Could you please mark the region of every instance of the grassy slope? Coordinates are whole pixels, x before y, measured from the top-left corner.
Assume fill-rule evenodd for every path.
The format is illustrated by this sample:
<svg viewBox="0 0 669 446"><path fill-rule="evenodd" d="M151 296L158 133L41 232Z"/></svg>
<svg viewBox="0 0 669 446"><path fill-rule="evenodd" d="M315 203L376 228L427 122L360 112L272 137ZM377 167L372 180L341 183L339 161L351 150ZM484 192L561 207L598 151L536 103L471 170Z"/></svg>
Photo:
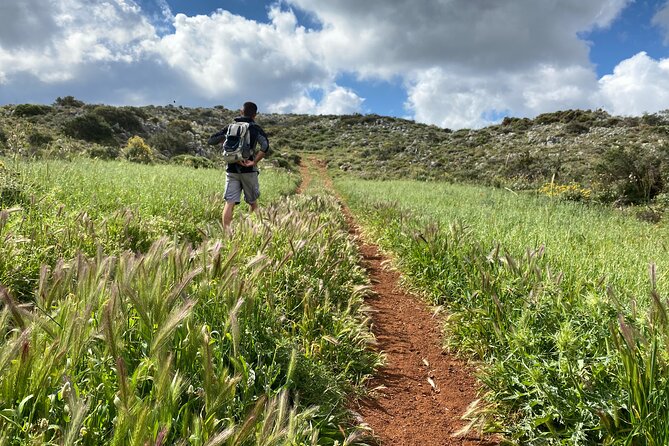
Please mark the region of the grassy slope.
<svg viewBox="0 0 669 446"><path fill-rule="evenodd" d="M669 122L664 114L621 118L599 111L569 110L541 115L532 120L508 118L502 124L476 130L450 130L401 119L375 115L325 116L262 114L257 120L269 133L275 153L274 163L289 166L295 162L290 157L305 150L320 152L336 168L364 178L383 178L442 179L505 185L515 188L532 187L554 179L560 183L578 182L595 188L601 180L595 168L608 151L619 147L662 154L666 153ZM216 149L206 145L206 138L231 120L235 112L221 108L144 107L116 109L104 106L87 105L80 107L51 107L42 115L19 117L14 113L16 106L0 106L0 150L10 155L14 153L67 157L75 153L87 153L91 156L120 156L119 150L133 134L138 134L164 151L160 156L166 160L175 155L165 141L179 139L182 145L178 152L218 159ZM107 149L64 136L63 132L68 122L80 116L96 114L105 118L113 134L112 149ZM131 126L126 121L139 121Z"/></svg>
<svg viewBox="0 0 669 446"><path fill-rule="evenodd" d="M471 186L403 181L383 182L364 182L341 178L337 183L348 197L362 206L378 201L395 203L421 217L426 222L438 222L445 227L458 221L474 233L474 237L492 249L493 242L498 241L516 257L528 250L545 246L547 259L554 269L564 271L567 275L597 280L601 278L632 296L646 298L649 288L648 270L650 262L657 264L659 273L658 287L663 291L669 291L669 255L669 226L644 223L605 207L566 202L545 197L524 194L518 195L505 190Z"/></svg>
<svg viewBox="0 0 669 446"><path fill-rule="evenodd" d="M238 211L233 236L226 235L219 226L222 178L221 171L78 160L74 162L19 163L11 168L18 170L22 194L11 211L0 211L0 284L0 331L0 444L173 444L184 441L198 445L333 444L344 440L340 427L348 421L343 401L371 371L378 358L366 348L371 339L361 307L363 276L334 201L317 197L280 197L295 188L295 176L267 170L261 177L264 191L262 220ZM30 302L19 308L12 295Z"/></svg>
<svg viewBox="0 0 669 446"><path fill-rule="evenodd" d="M126 249L145 251L158 238L166 236L184 241L201 242L206 227L219 225L223 204L224 174L222 170L208 169L200 170L170 165L148 166L124 162L110 162L81 159L74 162L56 161L24 162L6 160L5 176L12 175L16 193L4 199L3 208L14 208L0 222L0 233L5 239L0 245L0 282L12 289L22 300L30 295L42 263L52 265L60 258L71 258L79 251L93 256L100 246L107 255ZM297 177L280 170L273 171L269 169L261 174L262 204L268 204L293 191L297 183Z"/></svg>
<svg viewBox="0 0 669 446"><path fill-rule="evenodd" d="M335 183L383 247L395 253L409 283L421 291L436 304L449 308L447 345L487 361L480 375L488 392L474 419L487 428L503 433L520 444L665 444L669 439L666 422L669 413L666 348L669 343L669 309L660 296L668 292L666 253L667 227L649 225L600 207L592 207L484 188L411 182L376 182L342 179ZM648 261L659 265L651 278L648 273Z"/></svg>

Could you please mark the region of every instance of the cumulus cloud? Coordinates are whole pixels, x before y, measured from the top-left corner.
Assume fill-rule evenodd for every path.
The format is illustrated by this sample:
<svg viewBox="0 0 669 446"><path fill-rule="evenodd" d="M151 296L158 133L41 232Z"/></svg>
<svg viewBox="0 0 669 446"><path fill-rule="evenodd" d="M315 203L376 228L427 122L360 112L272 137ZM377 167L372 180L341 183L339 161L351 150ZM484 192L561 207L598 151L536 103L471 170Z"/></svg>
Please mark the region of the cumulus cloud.
<svg viewBox="0 0 669 446"><path fill-rule="evenodd" d="M295 96L283 99L275 103L269 104L268 111L279 113L297 113L322 115L335 114L345 114L360 113L364 99L357 95L353 90L334 84L328 91L320 91L323 93L320 102L313 98L314 91L305 91Z"/></svg>
<svg viewBox="0 0 669 446"><path fill-rule="evenodd" d="M428 69L438 66L463 66L480 70L529 69L539 64L572 63L584 64L588 62L588 48L586 42L578 38L578 33L609 25L631 0L565 0L558 2L523 0L508 2L477 0L426 0L419 2L412 0L342 0L335 2L325 2L318 0L288 0L290 4L310 12L323 23L323 29L319 34L319 49L334 69L353 71L365 76L392 76L405 71Z"/></svg>
<svg viewBox="0 0 669 446"><path fill-rule="evenodd" d="M361 78L390 78L398 75L404 78L407 91L406 107L418 121L456 128L465 127L479 127L497 121L502 113L525 116L553 110L574 107L588 107L594 103L598 85L594 68L589 59L589 44L580 37L580 33L609 26L631 0L567 0L559 2L538 2L534 0L520 0L512 2L495 2L479 0L426 0L418 4L411 0L383 0L323 2L315 0L289 0L290 4L310 12L323 24L323 29L314 40L314 45L332 70L353 72Z"/></svg>
<svg viewBox="0 0 669 446"><path fill-rule="evenodd" d="M413 112L416 120L451 128L474 128L496 123L501 115L510 114L517 116L531 116L547 111L570 108L589 108L592 104L592 96L597 83L596 76L591 69L576 65L561 67L542 65L533 70L524 72L499 71L494 73L478 73L471 70L447 70L436 68L419 73L409 82L407 108Z"/></svg>
<svg viewBox="0 0 669 446"><path fill-rule="evenodd" d="M652 113L669 108L669 59L656 60L648 56L644 51L632 57L623 61L615 68L613 74L604 76L599 80L601 100L609 110L615 114L628 115L639 115L646 112Z"/></svg>
<svg viewBox="0 0 669 446"><path fill-rule="evenodd" d="M42 0L27 0L23 1L7 1L0 3L0 47L16 47L29 48L34 46L48 44L50 36L56 31L57 25L48 6L45 8Z"/></svg>
<svg viewBox="0 0 669 446"><path fill-rule="evenodd" d="M333 73L327 70L318 56L310 50L309 34L304 28L297 25L297 20L292 12L273 8L270 12L270 23L260 23L220 10L209 16L199 15L192 18L179 13L174 20L175 33L162 37L156 49L171 69L183 73L193 85L197 85L202 99L211 98L236 103L253 96L260 103L275 103L295 96L307 89L327 86L332 83Z"/></svg>
<svg viewBox="0 0 669 446"><path fill-rule="evenodd" d="M327 93L319 105L317 111L318 114L351 114L360 111L364 99L358 96L355 92L350 89L339 86L334 86L336 87Z"/></svg>
<svg viewBox="0 0 669 446"><path fill-rule="evenodd" d="M78 0L54 0L38 1L30 0L24 4L20 2L6 2L3 8L10 16L1 15L3 24L0 34L0 78L4 78L5 82L19 74L32 76L45 83L66 81L76 76L83 65L122 61L128 63L138 60L141 53L154 36L154 29L141 14L137 5L118 0L112 2L101 0L91 0L85 3Z"/></svg>
<svg viewBox="0 0 669 446"><path fill-rule="evenodd" d="M111 103L177 103L185 105L223 105L234 108L249 98L268 111L327 114L360 112L365 100L358 91L336 83L342 73L364 80L402 79L407 94L405 108L416 120L453 128L482 126L498 121L502 115L529 116L559 109L604 107L615 113L630 114L666 108L669 89L667 60L654 60L643 53L621 62L611 74L598 80L581 33L609 26L632 0L493 1L489 0L340 0L334 3L317 0L280 0L269 8L266 24L221 10L199 16L173 15L167 0L21 0L0 3L0 102L47 102L69 93L86 100ZM669 44L669 2L654 15L652 24L665 30ZM298 9L322 25L316 29L303 28L294 13Z"/></svg>

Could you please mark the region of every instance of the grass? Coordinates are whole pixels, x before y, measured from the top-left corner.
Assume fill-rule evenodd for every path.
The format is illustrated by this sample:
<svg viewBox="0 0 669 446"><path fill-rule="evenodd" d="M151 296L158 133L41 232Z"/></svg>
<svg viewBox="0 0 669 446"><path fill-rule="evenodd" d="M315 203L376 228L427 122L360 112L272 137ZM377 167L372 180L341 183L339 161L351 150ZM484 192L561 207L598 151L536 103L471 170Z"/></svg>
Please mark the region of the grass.
<svg viewBox="0 0 669 446"><path fill-rule="evenodd" d="M414 215L419 215L424 223L432 222L447 226L457 221L461 222L475 238L490 245L497 242L515 256L520 256L529 248L534 249L544 246L546 259L557 270L563 271L566 275L604 281L637 298L646 298L649 294L648 268L651 263L657 264L658 278L657 286L661 293L669 292L669 281L666 274L669 270L669 226L648 224L628 217L617 211L595 205L590 206L524 194L518 194L499 189L432 182L395 181L387 182L355 181L343 179L336 184L352 201L360 203L387 202L396 203Z"/></svg>
<svg viewBox="0 0 669 446"><path fill-rule="evenodd" d="M198 171L202 178L186 169L78 162L23 164L16 167L22 180L35 179L25 190L44 194L24 201L20 210L2 211L0 258L4 258L0 314L0 444L120 444L268 445L291 444L349 444L359 435L344 406L347 396L357 391L380 359L367 348L372 339L363 302L365 279L334 200L317 196L279 197L280 191L292 188L286 177L263 174L267 193L261 216L237 212L233 235L225 234L206 196L221 177L220 172ZM132 203L135 213L125 215L125 227L145 228L146 221L156 215L169 222L174 218L189 219L197 228L198 239L189 239L187 232L164 232L156 239L146 230L147 249L125 250L122 237L118 246L97 243L109 239L109 220L125 203ZM43 247L48 241L51 255L29 260L39 265L36 280L27 283L25 294L18 296L11 272L34 252L23 246ZM94 249L88 253L83 239L90 237ZM60 203L54 210L45 204Z"/></svg>
<svg viewBox="0 0 669 446"><path fill-rule="evenodd" d="M221 217L225 177L223 170L189 168L165 165L149 166L124 162L114 162L79 159L73 162L57 161L23 162L5 160L0 176L4 170L5 187L11 179L12 193L3 194L2 206L5 210L0 218L0 235L5 238L0 242L0 282L9 287L20 300L29 295L36 282L41 264L54 264L59 258L73 258L79 251L92 256L100 249L109 254L117 253L127 249L145 252L156 239L165 236L172 237L179 241L196 243L202 241L203 229L208 225L217 224ZM277 170L266 170L260 176L262 192L261 205L273 202L295 190L297 183L296 176Z"/></svg>
<svg viewBox="0 0 669 446"><path fill-rule="evenodd" d="M473 425L504 434L510 441L522 444L591 444L660 445L669 441L667 428L669 367L667 325L666 281L660 273L668 265L662 251L666 238L666 226L652 226L604 209L482 188L410 182L368 182L341 179L336 183L372 236L386 249L393 251L409 285L425 294L435 304L447 307L447 346L484 361L480 378L486 391L483 400L471 411Z"/></svg>

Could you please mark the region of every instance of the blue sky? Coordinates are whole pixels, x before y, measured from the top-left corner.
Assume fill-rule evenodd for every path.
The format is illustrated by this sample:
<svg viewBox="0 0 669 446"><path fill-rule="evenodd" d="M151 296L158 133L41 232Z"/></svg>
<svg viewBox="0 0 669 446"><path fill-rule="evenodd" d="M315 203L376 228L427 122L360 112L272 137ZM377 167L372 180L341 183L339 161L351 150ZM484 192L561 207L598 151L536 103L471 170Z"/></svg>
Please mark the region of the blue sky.
<svg viewBox="0 0 669 446"><path fill-rule="evenodd" d="M621 61L629 58L643 51L653 58L658 59L669 57L669 47L663 44L665 34L660 26L655 26L651 23L654 16L666 2L655 0L651 1L636 1L625 8L617 19L613 21L610 27L583 34L584 39L592 42L590 49L590 59L597 67L597 72L600 77L612 72L615 66Z"/></svg>
<svg viewBox="0 0 669 446"><path fill-rule="evenodd" d="M24 0L0 3L0 103L52 103L56 96L73 95L87 102L119 105L170 104L237 108L242 101L252 99L265 111L320 114L369 113L402 117L450 128L479 127L497 122L505 116L528 116L568 108L602 108L616 115L637 115L669 108L669 4L667 0L520 0L505 2L493 0L344 0L330 2L319 0Z"/></svg>

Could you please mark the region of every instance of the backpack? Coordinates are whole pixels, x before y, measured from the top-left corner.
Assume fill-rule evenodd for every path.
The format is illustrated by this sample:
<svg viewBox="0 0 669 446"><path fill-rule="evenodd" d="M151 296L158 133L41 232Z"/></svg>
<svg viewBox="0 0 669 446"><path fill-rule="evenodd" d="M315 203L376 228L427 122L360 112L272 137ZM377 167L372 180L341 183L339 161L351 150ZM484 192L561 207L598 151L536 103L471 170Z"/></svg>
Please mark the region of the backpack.
<svg viewBox="0 0 669 446"><path fill-rule="evenodd" d="M228 126L228 128L223 145L223 157L226 163L235 163L242 160L247 159L251 156L250 135L249 126L250 128L250 123L246 122L234 122Z"/></svg>

